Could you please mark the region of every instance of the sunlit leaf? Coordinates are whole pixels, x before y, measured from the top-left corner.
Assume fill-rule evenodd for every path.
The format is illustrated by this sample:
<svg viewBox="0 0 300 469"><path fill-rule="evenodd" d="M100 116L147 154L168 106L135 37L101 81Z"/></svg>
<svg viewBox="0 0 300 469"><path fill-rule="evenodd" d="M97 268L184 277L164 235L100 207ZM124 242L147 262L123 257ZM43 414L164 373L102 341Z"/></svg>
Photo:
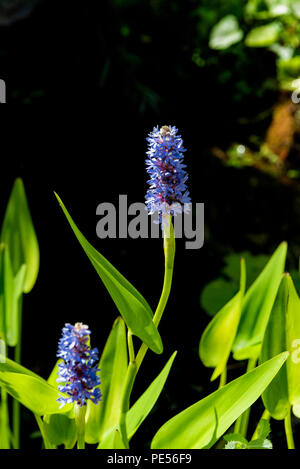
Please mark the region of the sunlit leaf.
<svg viewBox="0 0 300 469"><path fill-rule="evenodd" d="M148 388L129 410L126 417L126 423L128 439L130 440L135 433L148 415L154 406L158 398L162 391L168 376L177 352L174 352L163 369L160 373L151 384Z"/></svg>
<svg viewBox="0 0 300 469"><path fill-rule="evenodd" d="M57 446L64 445L66 449L71 449L75 444L77 437L77 433L76 428L75 419L70 418L65 415L61 414L52 414L44 417L44 424L46 433L49 440L52 445Z"/></svg>
<svg viewBox="0 0 300 469"><path fill-rule="evenodd" d="M116 320L109 336L102 354L99 366L100 370L100 378L101 382L100 387L102 395L102 401L96 405L89 401L87 406L86 425L86 441L89 443L97 443L103 440L110 431L119 423L122 394L128 365L127 350L126 329L123 319L119 317Z"/></svg>
<svg viewBox="0 0 300 469"><path fill-rule="evenodd" d="M215 368L214 372L211 378L213 380L217 378L223 371L226 366L228 358L229 357L240 319L242 303L245 289L246 280L245 263L243 259L241 261L241 271L240 290L215 316L209 324L202 335L199 346L199 354L201 359L205 366Z"/></svg>
<svg viewBox="0 0 300 469"><path fill-rule="evenodd" d="M279 286L284 269L287 249L287 245L284 241L278 247L261 273L247 291L243 302L242 311L237 333L233 346L234 358L239 359L243 359L258 356L260 347Z"/></svg>
<svg viewBox="0 0 300 469"><path fill-rule="evenodd" d="M23 289L26 294L33 288L38 274L39 266L39 250L38 243L28 206L27 200L23 183L21 179L16 179L10 197L5 214L0 237L1 242L5 243L8 247L14 276L18 273L22 265L26 265L26 272Z"/></svg>
<svg viewBox="0 0 300 469"><path fill-rule="evenodd" d="M225 49L238 42L242 39L243 35L243 31L240 29L237 18L233 15L226 15L213 27L210 36L209 43L209 47L213 49Z"/></svg>
<svg viewBox="0 0 300 469"><path fill-rule="evenodd" d="M242 413L256 401L277 373L287 358L288 352L281 354L231 382L183 411L164 424L155 435L151 445L151 449L193 449L210 448L225 432Z"/></svg>
<svg viewBox="0 0 300 469"><path fill-rule="evenodd" d="M256 27L251 30L246 36L245 41L246 46L251 47L266 47L271 45L276 42L279 36L281 30L281 26L278 21L274 21L274 22L261 26Z"/></svg>
<svg viewBox="0 0 300 469"><path fill-rule="evenodd" d="M57 390L51 386L45 381L40 378L36 378L27 374L16 373L4 371L0 371L0 386L4 388L9 394L34 413L40 416L48 414L62 413L66 413L71 410L73 406L69 404L65 405L63 408L59 409L60 403L56 401L59 396Z"/></svg>
<svg viewBox="0 0 300 469"><path fill-rule="evenodd" d="M162 353L163 349L161 338L157 329L153 322L153 314L149 305L140 293L126 280L124 276L119 273L117 269L90 244L78 229L60 198L56 195L57 199L75 235L107 289L131 332L142 340L150 349L156 353Z"/></svg>
<svg viewBox="0 0 300 469"><path fill-rule="evenodd" d="M260 362L264 362L281 352L285 350L289 351L290 355L286 362L274 379L265 391L262 397L266 408L274 419L284 419L290 411L290 406L296 405L300 403L300 339L300 300L294 287L291 277L286 273L282 279L265 334L261 352Z"/></svg>

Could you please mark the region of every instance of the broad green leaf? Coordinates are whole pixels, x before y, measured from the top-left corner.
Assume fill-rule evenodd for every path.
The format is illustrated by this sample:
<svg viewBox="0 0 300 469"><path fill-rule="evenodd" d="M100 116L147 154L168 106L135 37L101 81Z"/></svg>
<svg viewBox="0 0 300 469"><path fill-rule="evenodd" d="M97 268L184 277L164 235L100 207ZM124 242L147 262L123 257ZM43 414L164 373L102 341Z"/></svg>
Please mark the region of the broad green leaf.
<svg viewBox="0 0 300 469"><path fill-rule="evenodd" d="M115 320L111 333L108 338L102 354L99 366L100 370L100 378L101 382L100 387L103 396L101 402L96 405L89 401L87 406L86 425L86 441L89 443L97 443L103 440L110 431L118 424L120 416L120 410L123 388L128 365L126 331L125 324L122 318L120 317Z"/></svg>
<svg viewBox="0 0 300 469"><path fill-rule="evenodd" d="M156 402L164 386L177 353L178 352L174 352L161 372L142 395L129 410L126 417L126 423L128 439L130 440L135 433L148 415L152 409Z"/></svg>
<svg viewBox="0 0 300 469"><path fill-rule="evenodd" d="M258 356L260 347L279 286L284 269L287 249L287 245L284 241L278 247L261 273L247 291L243 302L242 311L237 333L233 346L234 358L239 360Z"/></svg>
<svg viewBox="0 0 300 469"><path fill-rule="evenodd" d="M60 414L52 414L44 417L44 424L47 435L51 444L57 446L64 445L66 449L72 449L75 444L77 437L77 433L76 428L75 419L68 418L66 415Z"/></svg>
<svg viewBox="0 0 300 469"><path fill-rule="evenodd" d="M126 447L122 439L121 433L119 429L117 428L113 428L105 437L98 446L97 449L126 449Z"/></svg>
<svg viewBox="0 0 300 469"><path fill-rule="evenodd" d="M24 285L24 292L27 293L33 288L38 274L39 266L39 249L37 240L28 205L23 183L21 179L16 179L10 197L7 207L3 223L0 237L1 241L7 245L9 250L12 266L14 276L18 273L22 265L26 264L26 271Z"/></svg>
<svg viewBox="0 0 300 469"><path fill-rule="evenodd" d="M260 362L264 362L281 352L285 350L289 351L290 355L285 364L265 391L262 396L266 408L273 418L280 420L285 418L290 410L290 406L300 403L300 371L299 364L300 360L299 356L300 336L300 300L294 287L291 277L286 273L282 279L265 334L261 352Z"/></svg>
<svg viewBox="0 0 300 469"><path fill-rule="evenodd" d="M240 29L237 18L233 15L226 15L213 27L210 35L209 44L210 48L219 50L221 49L225 49L238 42L242 39L243 35L243 31Z"/></svg>
<svg viewBox="0 0 300 469"><path fill-rule="evenodd" d="M245 289L246 280L245 263L243 259L241 259L241 271L240 290L216 315L209 324L202 335L199 346L199 354L201 359L205 366L215 368L211 380L215 379L222 373L226 366L229 357L240 319L242 303Z"/></svg>
<svg viewBox="0 0 300 469"><path fill-rule="evenodd" d="M246 46L251 47L266 47L271 45L276 42L279 36L281 30L281 26L278 21L274 21L274 22L261 26L253 28L246 36L245 41Z"/></svg>
<svg viewBox="0 0 300 469"><path fill-rule="evenodd" d="M287 358L288 352L281 354L231 382L183 411L164 424L155 435L151 445L151 449L195 449L210 448L226 431L241 414L256 401L277 373Z"/></svg>
<svg viewBox="0 0 300 469"><path fill-rule="evenodd" d="M72 405L68 404L60 409L60 403L56 401L59 396L57 390L51 386L45 381L26 374L0 371L0 386L4 388L9 394L34 413L40 416L48 414L66 413L72 409Z"/></svg>
<svg viewBox="0 0 300 469"><path fill-rule="evenodd" d="M41 377L30 370L15 362L7 357L6 357L4 362L0 362L0 372L2 373L6 372L17 373L28 375L33 377L42 381L45 381Z"/></svg>
<svg viewBox="0 0 300 469"><path fill-rule="evenodd" d="M57 194L55 194L60 205L74 233L108 291L131 332L138 337L153 351L158 354L162 353L163 349L161 338L157 329L153 322L153 314L149 305L143 297L123 275L119 273L117 269L89 243L79 230L72 219L63 203Z"/></svg>

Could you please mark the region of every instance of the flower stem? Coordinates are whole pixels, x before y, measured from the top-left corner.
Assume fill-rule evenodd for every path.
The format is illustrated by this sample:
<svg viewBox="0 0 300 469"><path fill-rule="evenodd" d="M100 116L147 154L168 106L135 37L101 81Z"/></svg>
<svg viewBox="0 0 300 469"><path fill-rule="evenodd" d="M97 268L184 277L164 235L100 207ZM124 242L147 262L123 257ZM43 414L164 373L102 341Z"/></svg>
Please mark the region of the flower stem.
<svg viewBox="0 0 300 469"><path fill-rule="evenodd" d="M291 418L291 409L289 409L288 413L284 420L284 424L286 437L288 449L295 449L295 447L292 429Z"/></svg>
<svg viewBox="0 0 300 469"><path fill-rule="evenodd" d="M136 376L148 349L148 347L144 342L141 346L135 359L134 350L132 340L132 335L130 331L128 331L128 346L130 363L129 363L123 394L121 406L121 411L119 423L120 430L125 447L129 449L129 445L126 427L126 415L129 409L130 400L130 396ZM164 246L165 268L163 288L159 302L153 318L153 322L157 328L158 327L167 303L171 289L174 263L175 249L175 242L174 229L171 221L171 217L169 214L166 218L167 224L167 229L164 229Z"/></svg>
<svg viewBox="0 0 300 469"><path fill-rule="evenodd" d="M168 216L167 221L167 228L164 229L164 246L165 266L164 279L162 291L160 299L156 310L153 319L155 326L158 327L167 303L171 289L172 283L174 263L175 251L175 241L174 230L171 219L171 216ZM137 371L138 371L148 349L147 345L143 343L140 348L137 355L136 359Z"/></svg>
<svg viewBox="0 0 300 469"><path fill-rule="evenodd" d="M20 405L18 401L14 398L12 406L12 413L13 433L14 449L20 449ZM22 328L22 295L20 296L18 307L18 340L14 352L14 359L16 363L21 364L21 350Z"/></svg>
<svg viewBox="0 0 300 469"><path fill-rule="evenodd" d="M77 449L85 449L85 424L86 406L80 406L76 403L74 407L75 421L77 429Z"/></svg>

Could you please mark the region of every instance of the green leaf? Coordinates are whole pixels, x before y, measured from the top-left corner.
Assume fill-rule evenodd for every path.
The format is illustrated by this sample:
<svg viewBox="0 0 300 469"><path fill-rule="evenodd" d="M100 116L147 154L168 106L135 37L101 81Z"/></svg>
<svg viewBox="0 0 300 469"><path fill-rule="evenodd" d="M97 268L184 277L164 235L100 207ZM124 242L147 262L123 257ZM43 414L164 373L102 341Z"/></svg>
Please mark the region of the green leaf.
<svg viewBox="0 0 300 469"><path fill-rule="evenodd" d="M164 424L155 435L151 445L151 449L193 449L210 448L226 431L241 414L256 401L277 373L287 358L288 353L286 352L272 359L226 385L183 411Z"/></svg>
<svg viewBox="0 0 300 469"><path fill-rule="evenodd" d="M226 15L212 28L209 41L209 48L214 49L220 50L221 49L225 49L238 42L242 39L243 35L243 31L239 27L237 18L233 15Z"/></svg>
<svg viewBox="0 0 300 469"><path fill-rule="evenodd" d="M245 289L246 279L245 264L244 259L241 259L241 271L240 290L216 315L209 324L202 335L199 346L199 356L205 366L215 368L211 380L215 379L222 373L226 366L229 357L240 319L242 303Z"/></svg>
<svg viewBox="0 0 300 469"><path fill-rule="evenodd" d="M39 249L37 240L28 205L23 183L21 179L16 179L10 197L5 214L0 238L2 242L8 246L14 276L18 273L22 265L26 264L26 271L23 292L27 293L33 288L38 274L39 266Z"/></svg>
<svg viewBox="0 0 300 469"><path fill-rule="evenodd" d="M248 358L258 357L260 347L279 286L284 269L287 249L287 245L284 241L278 247L261 273L247 291L244 298L241 316L236 337L233 346L234 358L238 360Z"/></svg>
<svg viewBox="0 0 300 469"><path fill-rule="evenodd" d="M266 47L271 45L275 43L279 36L281 29L281 25L278 21L274 21L274 22L261 26L253 28L246 36L245 41L246 46L251 47Z"/></svg>
<svg viewBox="0 0 300 469"><path fill-rule="evenodd" d="M66 415L60 414L52 414L44 417L44 424L46 433L49 440L52 445L57 446L64 445L66 449L71 449L74 447L77 437L77 433L76 428L75 419L68 418Z"/></svg>
<svg viewBox="0 0 300 469"><path fill-rule="evenodd" d="M64 408L59 409L60 404L56 401L59 396L57 390L51 386L45 381L40 378L38 378L25 374L2 371L0 373L0 386L4 388L9 394L34 413L40 416L48 414L62 413L66 413L72 410L73 406L68 404L63 407Z"/></svg>
<svg viewBox="0 0 300 469"><path fill-rule="evenodd" d="M115 321L111 332L108 338L102 354L99 366L101 383L100 387L103 397L102 402L96 405L89 401L87 405L86 424L85 434L87 443L97 443L103 440L110 431L119 423L122 394L128 365L127 351L126 330L123 319L119 317Z"/></svg>
<svg viewBox="0 0 300 469"><path fill-rule="evenodd" d="M268 262L268 256L264 255L254 255L247 251L244 251L240 253L232 253L224 257L224 261L225 265L222 269L222 276L208 283L203 289L201 293L200 302L203 309L211 316L215 315L235 294L239 288L240 268L240 259L244 257L247 268L247 280L246 284L247 288L250 286Z"/></svg>
<svg viewBox="0 0 300 469"><path fill-rule="evenodd" d="M0 372L4 373L5 372L18 373L27 375L37 378L35 379L40 379L41 381L45 381L41 377L30 370L15 362L7 357L5 357L5 362L0 362Z"/></svg>
<svg viewBox="0 0 300 469"><path fill-rule="evenodd" d="M126 417L126 423L128 439L130 440L135 433L146 418L154 406L164 386L177 353L178 352L174 352L163 369L147 389L142 395L129 410Z"/></svg>
<svg viewBox="0 0 300 469"><path fill-rule="evenodd" d="M260 361L264 362L275 355L284 350L288 350L290 355L286 363L265 391L262 397L266 408L274 419L284 419L290 411L290 406L296 405L300 403L300 371L299 364L300 360L299 356L300 336L300 301L290 276L286 273L282 279L266 331L262 347Z"/></svg>
<svg viewBox="0 0 300 469"><path fill-rule="evenodd" d="M108 433L102 442L98 445L97 449L126 449L126 447L122 439L121 433L118 428L114 428Z"/></svg>
<svg viewBox="0 0 300 469"><path fill-rule="evenodd" d="M124 276L119 273L118 270L89 243L79 230L72 219L63 203L57 194L55 194L68 221L75 235L111 296L131 332L138 337L153 351L158 354L162 353L163 349L161 338L158 331L153 322L153 314L149 305L143 297Z"/></svg>

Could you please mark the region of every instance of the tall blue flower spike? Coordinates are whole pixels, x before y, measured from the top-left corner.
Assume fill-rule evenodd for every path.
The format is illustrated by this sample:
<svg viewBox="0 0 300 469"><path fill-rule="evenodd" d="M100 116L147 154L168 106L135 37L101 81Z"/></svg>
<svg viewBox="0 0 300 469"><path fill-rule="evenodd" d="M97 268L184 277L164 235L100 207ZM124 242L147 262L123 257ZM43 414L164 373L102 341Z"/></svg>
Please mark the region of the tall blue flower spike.
<svg viewBox="0 0 300 469"><path fill-rule="evenodd" d="M181 136L177 135L178 129L173 126L164 126L160 128L156 126L147 138L148 144L148 149L147 153L148 157L146 161L147 171L151 179L147 181L150 187L146 195L146 207L150 215L156 212L161 216L165 214L175 215L184 211L184 204L188 204L191 202L187 188L185 183L189 177L184 169L186 166L183 162L183 154L186 150L183 147L183 142Z"/></svg>
<svg viewBox="0 0 300 469"><path fill-rule="evenodd" d="M99 388L100 379L97 373L98 353L98 348L91 349L89 342L90 331L87 325L77 322L74 326L70 324L66 324L62 331L62 336L59 341L58 348L57 357L63 359L63 362L58 364L59 368L57 382L65 384L59 385L58 389L69 397L60 397L57 399L61 404L61 408L67 403L76 402L79 407L86 405L88 400L90 400L97 405L101 399L101 392Z"/></svg>

